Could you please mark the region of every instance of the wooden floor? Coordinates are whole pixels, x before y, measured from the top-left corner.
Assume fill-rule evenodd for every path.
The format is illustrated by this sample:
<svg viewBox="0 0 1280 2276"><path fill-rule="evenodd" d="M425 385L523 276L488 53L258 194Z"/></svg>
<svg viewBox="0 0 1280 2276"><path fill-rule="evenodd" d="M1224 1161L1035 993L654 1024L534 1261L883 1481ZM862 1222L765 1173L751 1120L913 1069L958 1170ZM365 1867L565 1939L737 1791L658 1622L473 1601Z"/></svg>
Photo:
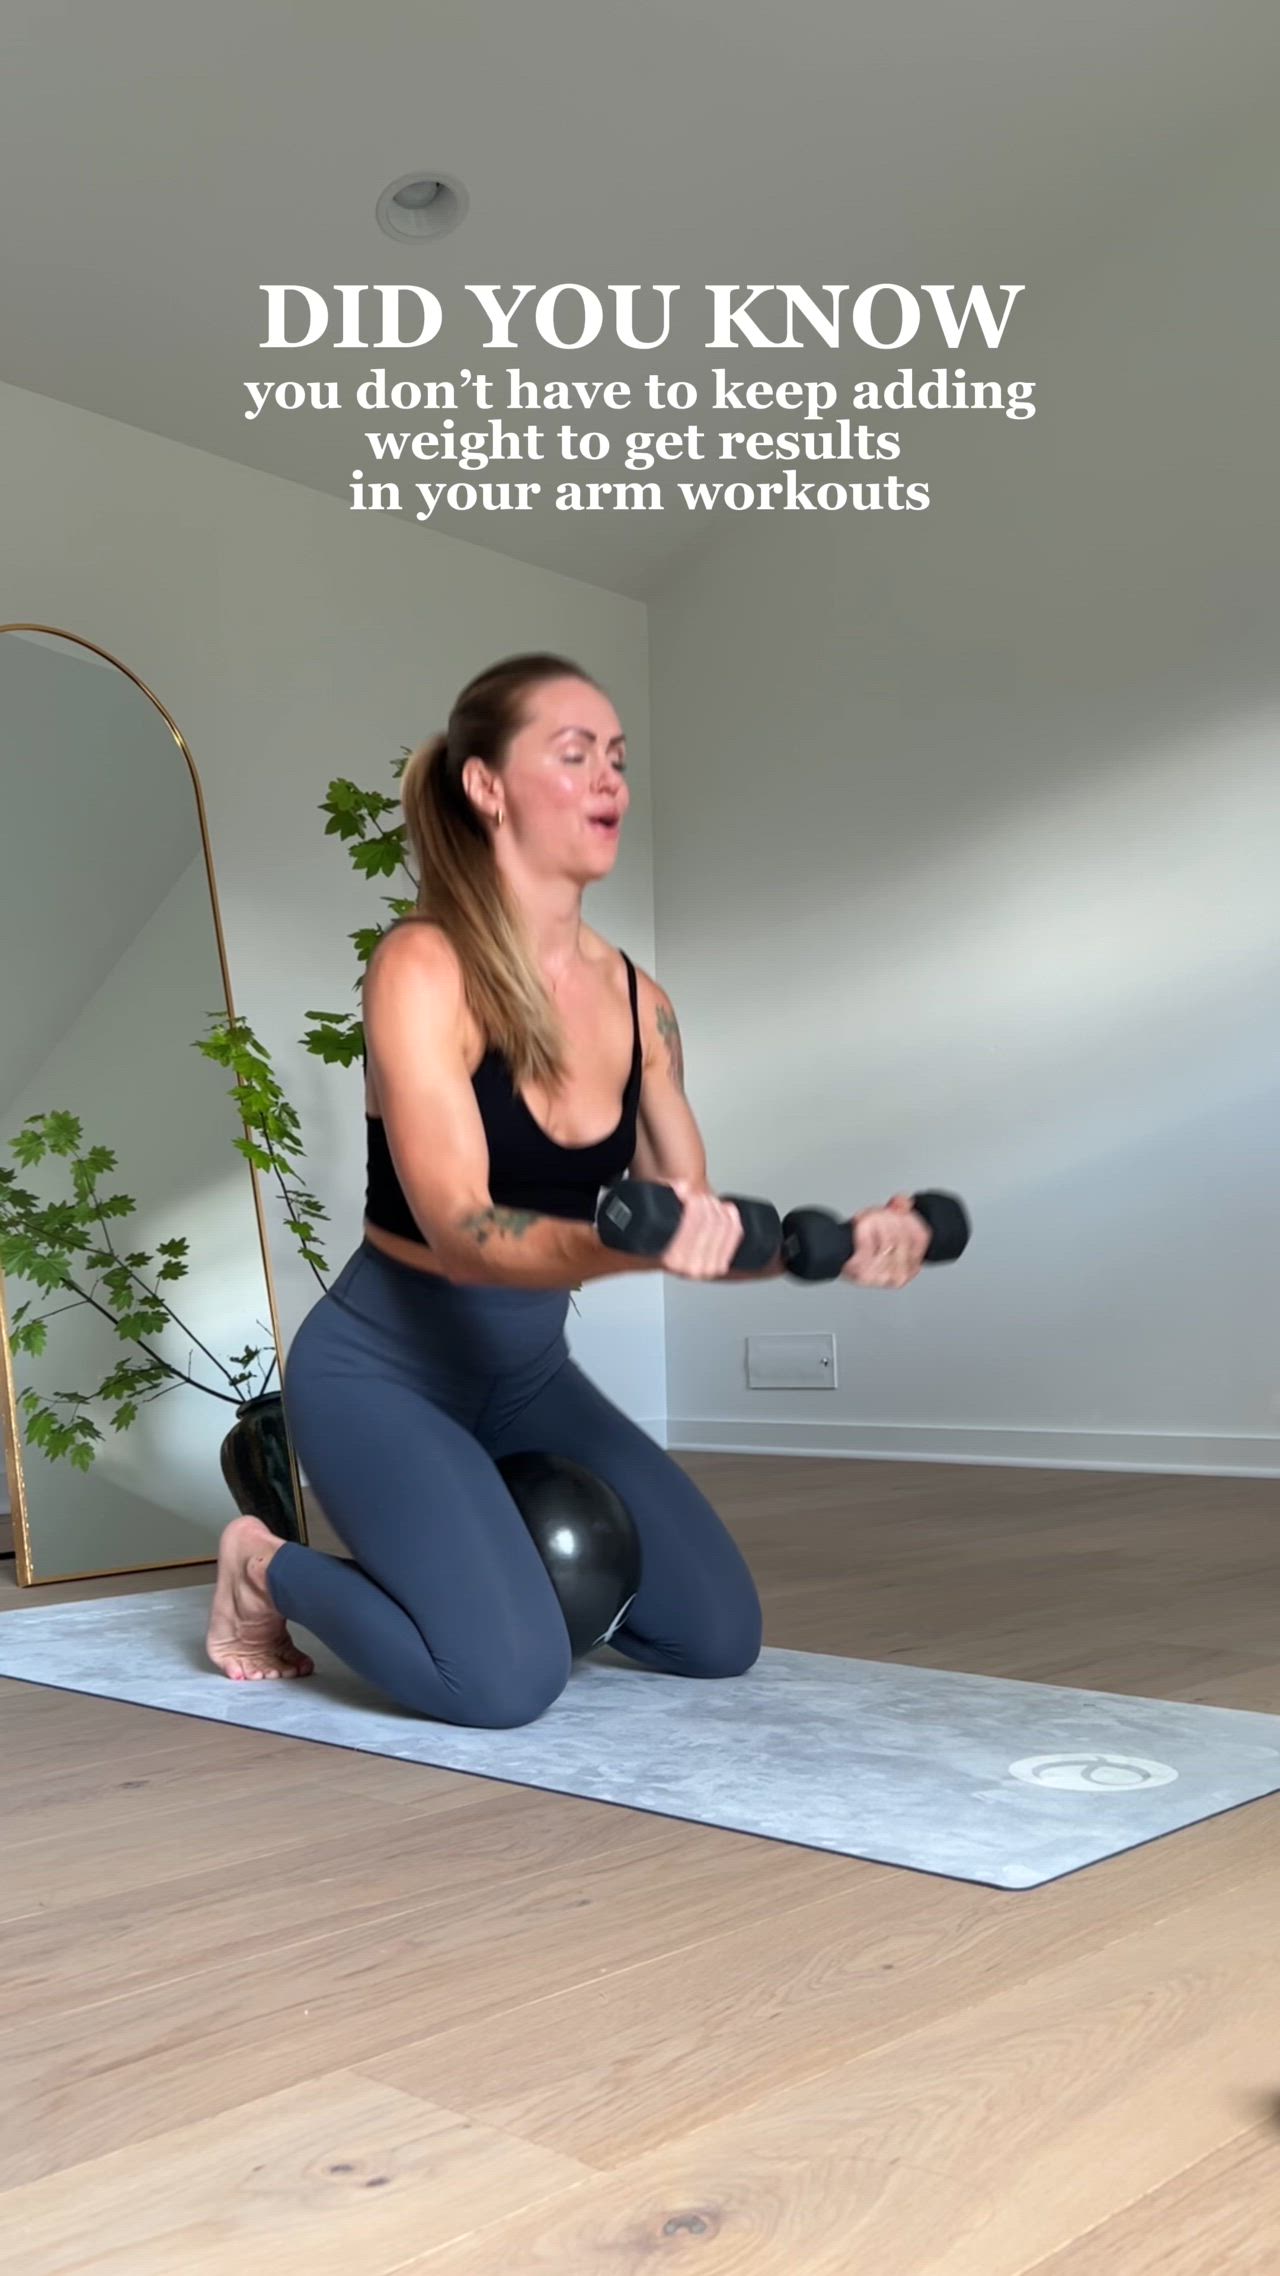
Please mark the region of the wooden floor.
<svg viewBox="0 0 1280 2276"><path fill-rule="evenodd" d="M555 2276L677 2269L736 2276L1273 2276L1280 2267L1280 1801L1263 1801L1031 1893L990 1891L600 1806L17 1684L2 1685L4 1842L0 1881L0 2264L7 2275L298 2276ZM770 1643L1280 1713L1280 1529L1274 1484L691 1455L686 1464L724 1510L760 1577Z"/></svg>

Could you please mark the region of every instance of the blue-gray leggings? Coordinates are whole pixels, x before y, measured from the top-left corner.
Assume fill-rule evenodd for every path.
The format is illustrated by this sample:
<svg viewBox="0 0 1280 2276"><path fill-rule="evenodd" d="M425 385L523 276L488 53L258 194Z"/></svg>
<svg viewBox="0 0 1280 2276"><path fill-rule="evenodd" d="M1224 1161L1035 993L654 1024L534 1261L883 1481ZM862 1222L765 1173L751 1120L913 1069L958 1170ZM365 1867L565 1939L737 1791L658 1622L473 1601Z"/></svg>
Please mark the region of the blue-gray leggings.
<svg viewBox="0 0 1280 2276"><path fill-rule="evenodd" d="M354 1563L286 1542L267 1568L270 1593L284 1616L324 1642L354 1671L413 1713L466 1726L511 1727L536 1719L561 1693L572 1667L566 1629L550 1580L494 1461L507 1453L534 1449L574 1459L613 1486L629 1509L642 1540L643 1582L611 1647L647 1668L689 1677L724 1678L747 1671L761 1649L761 1609L747 1565L713 1509L673 1460L599 1392L570 1359L565 1333L568 1293L461 1287L393 1261L365 1240L302 1324L288 1354L283 1396L295 1451L324 1511Z"/></svg>

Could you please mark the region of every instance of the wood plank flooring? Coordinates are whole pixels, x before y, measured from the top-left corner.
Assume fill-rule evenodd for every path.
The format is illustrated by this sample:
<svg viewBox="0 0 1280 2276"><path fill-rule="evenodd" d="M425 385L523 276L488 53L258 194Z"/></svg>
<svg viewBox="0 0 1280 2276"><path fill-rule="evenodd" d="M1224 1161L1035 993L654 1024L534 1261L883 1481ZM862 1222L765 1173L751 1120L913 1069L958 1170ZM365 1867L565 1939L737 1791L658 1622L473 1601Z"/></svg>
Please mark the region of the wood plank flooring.
<svg viewBox="0 0 1280 2276"><path fill-rule="evenodd" d="M252 2276L287 2265L313 2276L580 2276L673 2268L729 2276L1278 2276L1280 2253L1280 1798L1252 1805L1036 1891L1009 1895L497 1784L13 1683L0 1683L0 2267L13 2276ZM723 1511L758 1574L771 1644L1280 1713L1280 1490L1276 1483L693 1455L681 1458ZM74 1596L208 1581L200 1571L18 1593L0 1567L0 1612Z"/></svg>

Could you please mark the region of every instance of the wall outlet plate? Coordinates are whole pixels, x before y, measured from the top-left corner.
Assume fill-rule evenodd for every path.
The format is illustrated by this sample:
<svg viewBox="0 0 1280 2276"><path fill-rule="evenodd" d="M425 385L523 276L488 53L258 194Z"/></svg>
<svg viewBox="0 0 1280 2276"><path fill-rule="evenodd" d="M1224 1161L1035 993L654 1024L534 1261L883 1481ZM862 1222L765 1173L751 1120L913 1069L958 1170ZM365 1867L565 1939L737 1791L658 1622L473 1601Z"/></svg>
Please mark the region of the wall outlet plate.
<svg viewBox="0 0 1280 2276"><path fill-rule="evenodd" d="M746 1339L746 1375L748 1387L755 1389L810 1389L833 1390L837 1384L837 1354L834 1334L770 1334L751 1336Z"/></svg>

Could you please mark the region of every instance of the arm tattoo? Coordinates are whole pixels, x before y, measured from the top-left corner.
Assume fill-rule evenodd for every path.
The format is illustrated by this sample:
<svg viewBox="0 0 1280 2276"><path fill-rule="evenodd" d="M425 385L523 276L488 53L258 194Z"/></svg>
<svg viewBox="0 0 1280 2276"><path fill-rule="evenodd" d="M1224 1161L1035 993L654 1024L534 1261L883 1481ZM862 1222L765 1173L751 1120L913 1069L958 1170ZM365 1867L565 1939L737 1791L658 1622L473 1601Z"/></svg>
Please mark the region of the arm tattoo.
<svg viewBox="0 0 1280 2276"><path fill-rule="evenodd" d="M684 1085L684 1059L680 1033L674 1012L669 1005L661 1004L658 1009L657 1022L659 1032L666 1044L670 1070L677 1087L683 1095Z"/></svg>
<svg viewBox="0 0 1280 2276"><path fill-rule="evenodd" d="M458 1229L474 1238L478 1246L482 1247L496 1235L508 1234L518 1238L540 1219L540 1212L496 1206L470 1213L458 1221Z"/></svg>

